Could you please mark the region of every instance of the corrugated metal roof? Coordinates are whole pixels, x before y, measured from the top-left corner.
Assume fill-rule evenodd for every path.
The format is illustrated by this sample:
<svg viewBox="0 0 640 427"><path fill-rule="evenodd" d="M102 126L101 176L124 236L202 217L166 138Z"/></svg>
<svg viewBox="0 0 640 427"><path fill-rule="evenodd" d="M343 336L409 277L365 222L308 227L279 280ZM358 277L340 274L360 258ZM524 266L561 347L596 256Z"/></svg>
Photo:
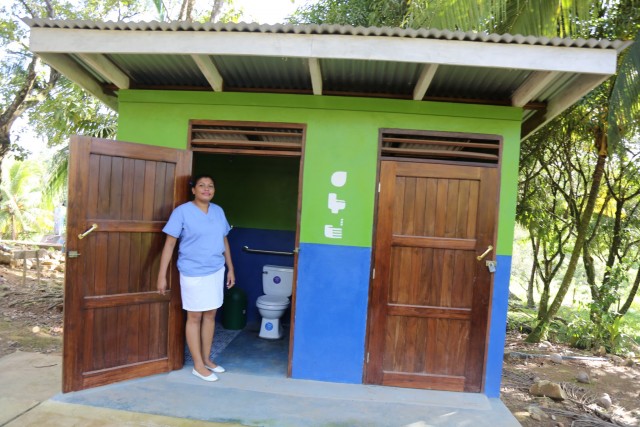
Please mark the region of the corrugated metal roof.
<svg viewBox="0 0 640 427"><path fill-rule="evenodd" d="M263 25L252 23L126 22L100 22L72 20L24 19L32 28L31 49L45 60L115 109L119 89L247 91L367 97L388 97L418 101L455 102L522 107L523 136L528 135L575 102L615 72L617 54L632 43L631 41L555 38L428 29L413 29L343 26L337 25Z"/></svg>
<svg viewBox="0 0 640 427"><path fill-rule="evenodd" d="M466 32L434 29L407 29L387 27L355 27L347 25L311 24L307 25L240 23L205 23L178 21L170 22L138 22L110 21L104 22L80 20L69 20L33 19L25 18L24 22L34 28L50 28L96 30L133 31L196 31L229 32L276 33L291 34L319 34L394 37L466 41L548 46L555 46L623 50L632 42L619 40L591 39L552 38L505 34L493 34L470 31Z"/></svg>

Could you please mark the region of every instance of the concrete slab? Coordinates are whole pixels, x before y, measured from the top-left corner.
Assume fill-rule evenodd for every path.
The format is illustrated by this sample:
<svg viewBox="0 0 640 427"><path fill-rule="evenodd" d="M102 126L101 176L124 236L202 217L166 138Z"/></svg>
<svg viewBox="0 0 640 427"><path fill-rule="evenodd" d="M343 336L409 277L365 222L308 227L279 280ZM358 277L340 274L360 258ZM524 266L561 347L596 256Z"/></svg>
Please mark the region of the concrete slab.
<svg viewBox="0 0 640 427"><path fill-rule="evenodd" d="M61 392L61 367L62 359L60 355L50 355L17 351L13 353L0 358L0 410L0 426L4 424L48 399Z"/></svg>
<svg viewBox="0 0 640 427"><path fill-rule="evenodd" d="M103 408L99 408L58 402L49 400L44 402L15 420L3 426L10 427L29 427L33 426L62 427L76 426L81 427L133 426L156 427L200 427L211 426L242 427L238 424L227 424L211 423L171 417L129 412Z"/></svg>
<svg viewBox="0 0 640 427"><path fill-rule="evenodd" d="M230 372L220 374L220 382L207 383L191 375L191 365L173 372L61 395L61 356L17 352L0 359L0 425L9 427L28 426L188 426L269 426L286 427L327 426L374 427L399 426L422 427L430 426L515 427L520 425L499 399L489 399L484 395L287 379L283 377L261 376Z"/></svg>
<svg viewBox="0 0 640 427"><path fill-rule="evenodd" d="M212 422L233 422L248 426L306 427L311 426L455 426L491 427L520 425L499 399L489 399L485 395L323 382L227 373L221 374L219 382L207 383L191 375L191 366L179 371L54 397L55 401L172 416Z"/></svg>

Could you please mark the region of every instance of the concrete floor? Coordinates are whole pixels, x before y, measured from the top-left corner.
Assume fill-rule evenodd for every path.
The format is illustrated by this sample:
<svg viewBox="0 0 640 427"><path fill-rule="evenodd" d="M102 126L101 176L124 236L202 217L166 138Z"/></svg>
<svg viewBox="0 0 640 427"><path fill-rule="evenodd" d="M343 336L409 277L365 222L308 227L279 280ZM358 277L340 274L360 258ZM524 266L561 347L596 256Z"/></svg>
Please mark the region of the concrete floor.
<svg viewBox="0 0 640 427"><path fill-rule="evenodd" d="M251 336L241 335L216 359L229 370L220 376L220 382L207 383L191 375L191 364L177 371L67 394L60 394L61 357L18 352L0 359L0 426L109 426L113 425L142 426L206 426L210 425L257 426L409 426L413 427L440 426L506 427L520 425L499 399L490 399L483 395L287 379L282 372L283 361L276 370L261 369L250 346L270 346L282 353L282 342L251 341Z"/></svg>

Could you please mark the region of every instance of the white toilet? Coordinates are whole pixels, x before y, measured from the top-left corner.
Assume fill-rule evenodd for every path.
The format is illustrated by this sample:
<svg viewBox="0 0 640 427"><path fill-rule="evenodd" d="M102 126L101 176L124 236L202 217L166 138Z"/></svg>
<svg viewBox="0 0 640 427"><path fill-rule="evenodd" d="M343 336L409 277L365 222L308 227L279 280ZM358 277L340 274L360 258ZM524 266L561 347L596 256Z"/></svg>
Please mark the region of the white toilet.
<svg viewBox="0 0 640 427"><path fill-rule="evenodd" d="M259 337L267 339L279 339L283 337L283 329L280 323L280 319L283 315L289 306L290 302L288 297L292 295L293 268L284 266L268 265L263 265L263 292L266 294L261 296L256 300L256 305L262 317L261 327Z"/></svg>

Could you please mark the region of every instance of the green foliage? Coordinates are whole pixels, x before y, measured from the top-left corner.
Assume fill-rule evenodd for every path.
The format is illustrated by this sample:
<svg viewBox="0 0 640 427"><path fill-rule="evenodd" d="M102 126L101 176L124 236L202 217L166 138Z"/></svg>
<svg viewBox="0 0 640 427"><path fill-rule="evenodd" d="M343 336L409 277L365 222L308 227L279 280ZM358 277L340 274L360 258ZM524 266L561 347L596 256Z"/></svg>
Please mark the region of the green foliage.
<svg viewBox="0 0 640 427"><path fill-rule="evenodd" d="M345 24L367 26L396 26L408 28L429 28L468 31L475 31L563 37L587 32L598 15L599 10L591 0L430 0L320 0L311 4L307 4L298 10L289 20L293 23L316 23Z"/></svg>
<svg viewBox="0 0 640 427"><path fill-rule="evenodd" d="M46 184L43 190L43 199L52 206L68 200L66 196L68 189L67 181L68 173L69 145L65 145L56 151L48 163L46 179Z"/></svg>
<svg viewBox="0 0 640 427"><path fill-rule="evenodd" d="M622 318L621 327L622 332L632 340L636 345L640 345L640 299L636 299L636 303L632 307Z"/></svg>
<svg viewBox="0 0 640 427"><path fill-rule="evenodd" d="M115 138L117 131L117 116L115 112L106 107L97 99L67 79L63 77L53 91L29 113L29 125L37 134L45 137L49 146L55 146L66 144L70 135L83 135L104 138Z"/></svg>
<svg viewBox="0 0 640 427"><path fill-rule="evenodd" d="M85 19L121 19L137 16L145 6L144 2L129 0L85 0L72 3L53 0L45 2L30 0L25 0L0 7L0 47L3 60L0 64L0 147L1 151L0 164L5 149L9 148L24 158L28 152L9 140L18 136L10 134L12 127L18 118L27 116L32 124L37 123L33 128L38 135L47 138L50 146L65 143L68 136L73 133L97 133L95 128L105 128L104 134L113 133L106 129L114 127L114 113L109 111L92 98L35 58L27 46L28 27L21 21L22 17L37 18Z"/></svg>
<svg viewBox="0 0 640 427"><path fill-rule="evenodd" d="M582 307L584 310L571 314L571 319L562 333L560 338L577 348L590 350L597 349L602 345L608 353L617 354L625 354L632 349L634 344L633 337L624 332L623 321L623 317L617 317L609 313L604 313L600 322L592 322L588 317L584 315L585 311L589 311L589 307Z"/></svg>
<svg viewBox="0 0 640 427"><path fill-rule="evenodd" d="M507 320L507 330L522 333L528 333L531 329L531 325L534 320L535 322L535 310L529 309L519 306L510 306L509 312Z"/></svg>
<svg viewBox="0 0 640 427"><path fill-rule="evenodd" d="M156 20L163 21L171 21L184 20L194 22L237 22L242 14L242 10L235 7L234 0L209 0L205 1L187 0L151 0L151 3L157 15Z"/></svg>
<svg viewBox="0 0 640 427"><path fill-rule="evenodd" d="M14 161L8 166L3 169L2 183L0 187L1 200L0 205L0 235L5 239L29 239L47 232L52 229L53 222L51 206L42 205L41 194L44 178L44 171L41 163L34 160Z"/></svg>
<svg viewBox="0 0 640 427"><path fill-rule="evenodd" d="M366 27L373 26L380 26L405 27L410 1L396 0L321 0L315 3L307 4L298 10L289 18L289 22L296 24L332 24L362 26Z"/></svg>
<svg viewBox="0 0 640 427"><path fill-rule="evenodd" d="M638 132L638 121L637 119L640 115L640 73L637 72L640 70L640 30L635 37L635 43L627 49L626 54L622 56L621 62L619 66L618 77L615 81L610 101L610 106L607 119L609 123L615 123L615 126L610 126L608 130L610 140L620 140L627 134Z"/></svg>
<svg viewBox="0 0 640 427"><path fill-rule="evenodd" d="M589 305L584 303L578 303L572 307L563 307L558 316L551 321L544 337L552 342L563 342L579 349L589 350L598 349L601 345L611 354L625 355L636 346L640 345L640 311L638 305L624 317L607 316L601 324L594 324L589 317ZM528 308L519 306L510 306L507 319L507 330L520 333L529 333L536 318L536 311Z"/></svg>

